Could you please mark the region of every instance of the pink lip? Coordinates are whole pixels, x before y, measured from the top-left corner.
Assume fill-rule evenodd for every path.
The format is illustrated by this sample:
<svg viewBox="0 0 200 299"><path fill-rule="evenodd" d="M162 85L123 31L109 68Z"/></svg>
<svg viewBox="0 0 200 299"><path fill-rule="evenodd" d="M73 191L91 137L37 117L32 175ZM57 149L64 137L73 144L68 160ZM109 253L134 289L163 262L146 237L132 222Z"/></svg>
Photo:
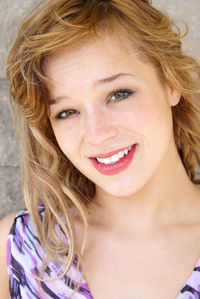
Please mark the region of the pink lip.
<svg viewBox="0 0 200 299"><path fill-rule="evenodd" d="M100 163L94 158L91 158L91 161L94 167L101 173L105 175L114 175L119 173L126 169L131 163L132 161L136 150L137 144L134 144L133 148L129 151L127 155L126 155L121 159L119 161L112 164L108 164L108 165Z"/></svg>
<svg viewBox="0 0 200 299"><path fill-rule="evenodd" d="M111 152L103 154L104 153L100 154L99 154L95 156L89 158L106 158L111 157L111 156L116 154L119 153L119 152L129 148L130 146L126 147L125 147Z"/></svg>

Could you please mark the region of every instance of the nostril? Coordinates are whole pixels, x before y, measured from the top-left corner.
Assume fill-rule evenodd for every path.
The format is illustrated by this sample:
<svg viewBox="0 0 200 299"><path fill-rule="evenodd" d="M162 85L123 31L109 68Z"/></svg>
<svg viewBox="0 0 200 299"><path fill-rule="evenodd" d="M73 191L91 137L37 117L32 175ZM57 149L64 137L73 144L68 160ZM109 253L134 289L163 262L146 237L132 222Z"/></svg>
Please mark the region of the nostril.
<svg viewBox="0 0 200 299"><path fill-rule="evenodd" d="M88 129L85 134L85 141L89 143L95 144L99 144L106 141L111 139L117 136L117 128L113 127L108 127L102 126L100 127L92 127L88 128Z"/></svg>

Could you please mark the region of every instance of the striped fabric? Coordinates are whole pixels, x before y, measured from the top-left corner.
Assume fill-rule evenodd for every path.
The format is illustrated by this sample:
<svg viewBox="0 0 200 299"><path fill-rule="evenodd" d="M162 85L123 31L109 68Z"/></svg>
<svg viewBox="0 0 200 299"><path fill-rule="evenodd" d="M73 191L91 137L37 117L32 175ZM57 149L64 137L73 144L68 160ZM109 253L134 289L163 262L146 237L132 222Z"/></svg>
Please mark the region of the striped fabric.
<svg viewBox="0 0 200 299"><path fill-rule="evenodd" d="M33 276L36 276L41 268L44 256L44 252L38 239L34 225L27 211L23 210L16 215L15 220L8 237L7 248L7 262L9 277L10 298L15 299L43 299L47 299L51 298L60 299L60 298L67 299L73 294L73 290L80 280L81 276L81 272L77 267L77 260L76 257L69 272L62 278L53 282L50 281L40 282ZM43 275L44 280L52 280L61 274L59 265L51 261L46 269L44 276ZM77 293L72 298L78 299L93 298L88 288L87 282L83 279ZM40 207L39 212L41 216L41 220L44 212L44 208Z"/></svg>
<svg viewBox="0 0 200 299"><path fill-rule="evenodd" d="M40 282L34 277L38 274L41 267L44 256L44 252L38 239L34 225L27 211L23 210L16 215L15 220L8 236L7 249L7 263L9 276L10 298L13 299L51 299L70 299L74 289L81 277L81 272L77 267L77 261L76 256L69 272L62 278L53 282L50 281ZM200 299L200 260L199 260L191 275L176 299ZM78 290L72 298L77 299L93 299L92 295L85 280L84 277ZM50 280L56 277L60 274L60 267L55 263L50 261L43 277L46 280ZM39 211L42 221L42 216L44 212L44 207L40 207Z"/></svg>

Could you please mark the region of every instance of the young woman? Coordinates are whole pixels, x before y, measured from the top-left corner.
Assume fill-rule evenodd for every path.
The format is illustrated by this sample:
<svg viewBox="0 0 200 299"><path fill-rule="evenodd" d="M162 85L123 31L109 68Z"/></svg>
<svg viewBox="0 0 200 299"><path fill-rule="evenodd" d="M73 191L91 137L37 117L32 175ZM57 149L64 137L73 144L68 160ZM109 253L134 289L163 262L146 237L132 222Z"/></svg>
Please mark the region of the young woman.
<svg viewBox="0 0 200 299"><path fill-rule="evenodd" d="M195 165L200 165L200 109L199 104L200 68L195 60L183 54L181 47L181 35L170 20L146 1L138 0L52 0L44 2L24 21L8 58L8 74L12 106L17 109L18 128L21 135L24 184L24 196L27 208L16 215L10 215L1 222L1 263L0 286L2 298L52 298L139 299L200 298L200 193L195 176Z"/></svg>

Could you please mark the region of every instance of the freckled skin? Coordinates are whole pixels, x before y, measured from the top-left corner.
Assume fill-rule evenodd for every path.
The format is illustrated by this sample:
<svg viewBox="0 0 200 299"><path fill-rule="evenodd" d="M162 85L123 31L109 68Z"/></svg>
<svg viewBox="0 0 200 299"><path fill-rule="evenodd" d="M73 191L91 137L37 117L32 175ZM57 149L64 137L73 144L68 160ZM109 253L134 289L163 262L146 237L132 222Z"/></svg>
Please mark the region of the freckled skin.
<svg viewBox="0 0 200 299"><path fill-rule="evenodd" d="M114 196L128 198L140 190L158 174L162 169L167 173L173 172L175 165L180 163L173 137L171 106L176 105L180 98L180 94L168 86L161 83L153 66L140 60L132 49L131 56L121 48L116 38L105 37L104 43L98 40L91 41L79 48L71 50L64 49L50 56L47 60L45 66L46 75L53 80L54 85L50 87L50 94L51 98L63 97L50 107L51 114L50 119L58 143L64 153L81 172L96 184L97 196ZM105 153L131 145L136 143L138 144L134 159L129 167L117 175L107 176L100 173L94 168L89 158L99 153ZM111 102L107 100L110 93L119 88L129 88L135 92L124 100ZM119 78L112 82L104 85L93 85L98 80L117 74L118 73L127 73L133 75ZM56 114L67 109L74 109L79 112L66 119L55 119Z"/></svg>

